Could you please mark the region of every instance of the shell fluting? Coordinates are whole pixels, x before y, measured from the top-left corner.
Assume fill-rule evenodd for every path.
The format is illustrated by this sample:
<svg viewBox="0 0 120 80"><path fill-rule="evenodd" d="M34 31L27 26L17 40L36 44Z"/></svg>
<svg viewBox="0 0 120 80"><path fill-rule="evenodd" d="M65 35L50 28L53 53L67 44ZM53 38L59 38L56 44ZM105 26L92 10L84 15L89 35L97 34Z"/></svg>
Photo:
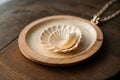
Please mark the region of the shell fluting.
<svg viewBox="0 0 120 80"><path fill-rule="evenodd" d="M55 26L50 26L50 27L42 31L44 32L41 32L40 37L40 41L42 45L43 46L47 49L53 52L69 52L77 48L80 42L82 37L82 33L81 32L77 27L69 25L53 25Z"/></svg>

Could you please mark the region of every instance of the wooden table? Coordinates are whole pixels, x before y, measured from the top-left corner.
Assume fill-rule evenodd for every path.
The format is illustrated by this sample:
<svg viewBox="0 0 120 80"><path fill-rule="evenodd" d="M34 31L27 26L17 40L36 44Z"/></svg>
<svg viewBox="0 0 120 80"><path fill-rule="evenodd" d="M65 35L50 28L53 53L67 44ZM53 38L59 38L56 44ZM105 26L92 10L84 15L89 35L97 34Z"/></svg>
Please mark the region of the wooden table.
<svg viewBox="0 0 120 80"><path fill-rule="evenodd" d="M120 79L118 72L120 72L120 15L115 18L107 22L105 22L99 25L102 30L104 34L104 42L101 49L92 57L85 62L74 66L68 67L50 67L41 65L33 62L24 57L21 53L18 46L18 36L20 32L26 25L35 20L46 16L62 14L71 15L80 17L85 18L90 20L94 14L95 14L102 8L105 3L109 1L110 0L13 0L0 6L0 80L93 80L116 79L116 80ZM104 14L104 16L110 15L120 8L120 1L118 1L115 5L110 8L109 11ZM119 79L117 79L113 76L117 74L118 78Z"/></svg>

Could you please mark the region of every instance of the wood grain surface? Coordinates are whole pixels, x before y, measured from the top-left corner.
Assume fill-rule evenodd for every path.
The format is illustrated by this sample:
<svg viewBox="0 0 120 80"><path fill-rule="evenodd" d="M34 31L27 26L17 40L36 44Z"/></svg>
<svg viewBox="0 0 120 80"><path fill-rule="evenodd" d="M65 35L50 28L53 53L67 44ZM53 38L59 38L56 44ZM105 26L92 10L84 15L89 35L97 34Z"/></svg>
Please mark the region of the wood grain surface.
<svg viewBox="0 0 120 80"><path fill-rule="evenodd" d="M104 4L110 0L12 0L4 4L0 5L0 80L103 80L107 79L109 80L114 79L119 80L120 78L114 78L115 75L119 76L120 68L120 19L120 15L115 18L109 21L102 23L99 25L104 34L104 39L103 44L101 48L97 53L97 54L92 57L85 62L77 65L76 66L66 67L49 67L37 64L37 63L32 62L23 56L20 51L18 47L18 39L17 39L20 32L26 25L35 20L46 16L61 14L71 15L81 17L90 20L94 14L99 11ZM117 10L120 9L120 1L118 1L115 5L111 7L108 10L103 16L105 16L109 15L113 13Z"/></svg>

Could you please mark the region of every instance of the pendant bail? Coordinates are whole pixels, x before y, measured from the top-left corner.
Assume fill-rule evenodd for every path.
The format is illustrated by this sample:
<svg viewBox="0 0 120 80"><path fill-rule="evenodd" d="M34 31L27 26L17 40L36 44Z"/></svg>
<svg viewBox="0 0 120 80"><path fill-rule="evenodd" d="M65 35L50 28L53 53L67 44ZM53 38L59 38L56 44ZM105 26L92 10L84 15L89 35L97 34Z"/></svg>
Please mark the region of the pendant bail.
<svg viewBox="0 0 120 80"><path fill-rule="evenodd" d="M98 16L94 16L92 20L91 21L91 22L96 24L96 26L99 22L100 18Z"/></svg>

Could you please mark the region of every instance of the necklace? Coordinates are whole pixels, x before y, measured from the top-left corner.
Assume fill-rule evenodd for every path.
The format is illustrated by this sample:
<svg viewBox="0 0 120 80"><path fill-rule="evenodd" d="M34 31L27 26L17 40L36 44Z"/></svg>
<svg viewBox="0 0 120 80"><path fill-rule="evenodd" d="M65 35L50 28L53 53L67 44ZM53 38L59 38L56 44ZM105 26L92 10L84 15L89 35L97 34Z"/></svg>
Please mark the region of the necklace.
<svg viewBox="0 0 120 80"><path fill-rule="evenodd" d="M112 0L107 3L105 5L93 18L91 21L92 22L96 24L99 24L97 23L107 21L115 17L120 14L120 10L118 10L114 13L113 14L102 19L99 18L99 16L101 16L106 10L106 9L110 8L108 7L110 6L114 3L118 1L119 0Z"/></svg>
<svg viewBox="0 0 120 80"><path fill-rule="evenodd" d="M19 47L24 56L33 61L47 65L58 66L70 65L76 63L83 61L91 56L97 52L101 46L103 41L103 35L101 29L96 25L99 24L101 22L107 21L115 17L120 14L120 10L116 11L116 12L109 16L104 18L100 18L100 17L106 10L111 5L117 1L118 0L112 0L105 4L105 5L93 18L91 21L78 17L66 15L59 15L47 17L40 19L28 25L21 31L18 41Z"/></svg>

